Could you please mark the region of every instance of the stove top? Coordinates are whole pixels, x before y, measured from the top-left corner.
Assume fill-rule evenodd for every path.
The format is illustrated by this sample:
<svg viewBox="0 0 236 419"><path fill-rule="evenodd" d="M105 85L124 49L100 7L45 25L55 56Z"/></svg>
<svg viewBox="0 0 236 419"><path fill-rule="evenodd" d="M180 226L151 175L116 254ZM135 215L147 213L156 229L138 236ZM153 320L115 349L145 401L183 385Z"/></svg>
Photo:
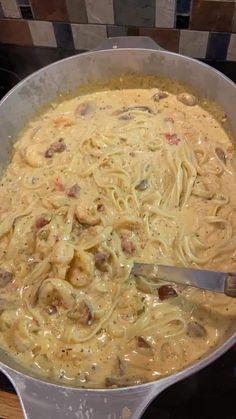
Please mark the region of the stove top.
<svg viewBox="0 0 236 419"><path fill-rule="evenodd" d="M157 397L148 407L142 417L144 419L236 419L236 404L234 398L236 395L236 346L212 364L203 370L180 382L173 385ZM75 53L74 51L63 51L58 49L27 47L23 47L0 45L0 98L4 96L7 92L10 89L23 78L40 68L52 62L66 57ZM236 62L211 62L206 62L221 71L236 83ZM0 388L10 392L15 392L13 387L10 382L4 375L0 373Z"/></svg>

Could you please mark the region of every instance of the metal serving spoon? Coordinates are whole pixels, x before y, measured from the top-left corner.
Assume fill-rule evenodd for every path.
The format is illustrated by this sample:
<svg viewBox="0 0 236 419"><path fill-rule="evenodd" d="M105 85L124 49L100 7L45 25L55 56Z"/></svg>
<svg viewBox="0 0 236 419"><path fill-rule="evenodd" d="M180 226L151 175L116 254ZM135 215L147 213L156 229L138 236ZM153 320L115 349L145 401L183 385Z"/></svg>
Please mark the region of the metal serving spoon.
<svg viewBox="0 0 236 419"><path fill-rule="evenodd" d="M178 284L182 284L208 290L215 292L220 292L232 297L236 297L236 273L217 272L213 271L196 269L181 267L167 266L155 264L138 263L134 263L131 273L136 276L143 276L150 279L157 280L157 279L175 283Z"/></svg>

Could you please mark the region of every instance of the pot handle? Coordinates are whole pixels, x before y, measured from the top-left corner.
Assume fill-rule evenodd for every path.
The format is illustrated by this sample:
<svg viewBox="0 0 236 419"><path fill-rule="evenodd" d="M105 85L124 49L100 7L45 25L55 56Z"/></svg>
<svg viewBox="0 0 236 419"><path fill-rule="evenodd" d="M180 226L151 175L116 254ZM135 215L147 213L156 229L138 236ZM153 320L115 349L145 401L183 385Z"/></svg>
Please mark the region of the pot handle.
<svg viewBox="0 0 236 419"><path fill-rule="evenodd" d="M132 48L154 49L155 50L162 50L164 49L155 42L155 41L148 37L136 36L124 36L122 37L117 37L109 38L102 42L95 50L119 49Z"/></svg>
<svg viewBox="0 0 236 419"><path fill-rule="evenodd" d="M92 390L63 388L61 387L40 382L37 380L23 375L4 367L1 371L9 378L15 389L20 400L25 419L59 419L119 419L139 419L152 400L167 387L171 383L162 383L157 382L127 389L111 390Z"/></svg>

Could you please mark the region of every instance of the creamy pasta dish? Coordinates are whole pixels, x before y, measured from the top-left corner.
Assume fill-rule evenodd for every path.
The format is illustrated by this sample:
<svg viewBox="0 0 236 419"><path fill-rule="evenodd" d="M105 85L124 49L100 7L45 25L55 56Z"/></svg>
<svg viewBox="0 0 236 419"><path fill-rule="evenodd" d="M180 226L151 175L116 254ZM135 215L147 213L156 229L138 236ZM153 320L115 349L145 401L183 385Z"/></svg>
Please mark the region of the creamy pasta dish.
<svg viewBox="0 0 236 419"><path fill-rule="evenodd" d="M199 359L220 342L236 317L236 302L231 298L214 293L131 275L133 262L147 262L236 272L236 177L234 148L220 121L191 94L182 90L178 94L157 87L143 88L103 90L81 95L55 103L27 125L14 146L13 156L1 180L0 195L0 346L22 364L42 376L62 382L84 387L111 387L131 385L154 380L179 370Z"/></svg>

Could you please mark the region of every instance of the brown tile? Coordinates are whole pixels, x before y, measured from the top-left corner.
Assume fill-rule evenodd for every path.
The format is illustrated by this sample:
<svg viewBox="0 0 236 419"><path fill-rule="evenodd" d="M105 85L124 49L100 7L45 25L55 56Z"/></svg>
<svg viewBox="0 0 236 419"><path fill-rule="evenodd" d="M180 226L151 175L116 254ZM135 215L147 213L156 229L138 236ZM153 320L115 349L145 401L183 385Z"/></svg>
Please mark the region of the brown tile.
<svg viewBox="0 0 236 419"><path fill-rule="evenodd" d="M35 18L39 20L60 21L64 21L68 20L68 16L66 4L66 0L31 0L31 4L33 9Z"/></svg>
<svg viewBox="0 0 236 419"><path fill-rule="evenodd" d="M196 30L201 30L223 32L230 32L232 28L232 24L234 9L234 2L205 0L193 0L193 4L191 17L190 28Z"/></svg>
<svg viewBox="0 0 236 419"><path fill-rule="evenodd" d="M0 19L0 42L2 43L6 43L20 45L32 45L33 43L30 31L28 25L27 21L23 20L4 19Z"/></svg>
<svg viewBox="0 0 236 419"><path fill-rule="evenodd" d="M232 28L232 32L236 32L236 4L235 2L235 6L233 19Z"/></svg>
<svg viewBox="0 0 236 419"><path fill-rule="evenodd" d="M176 29L158 29L144 28L140 28L139 35L144 36L150 37L159 44L163 48L174 52L178 52L179 48L179 43L180 31Z"/></svg>

